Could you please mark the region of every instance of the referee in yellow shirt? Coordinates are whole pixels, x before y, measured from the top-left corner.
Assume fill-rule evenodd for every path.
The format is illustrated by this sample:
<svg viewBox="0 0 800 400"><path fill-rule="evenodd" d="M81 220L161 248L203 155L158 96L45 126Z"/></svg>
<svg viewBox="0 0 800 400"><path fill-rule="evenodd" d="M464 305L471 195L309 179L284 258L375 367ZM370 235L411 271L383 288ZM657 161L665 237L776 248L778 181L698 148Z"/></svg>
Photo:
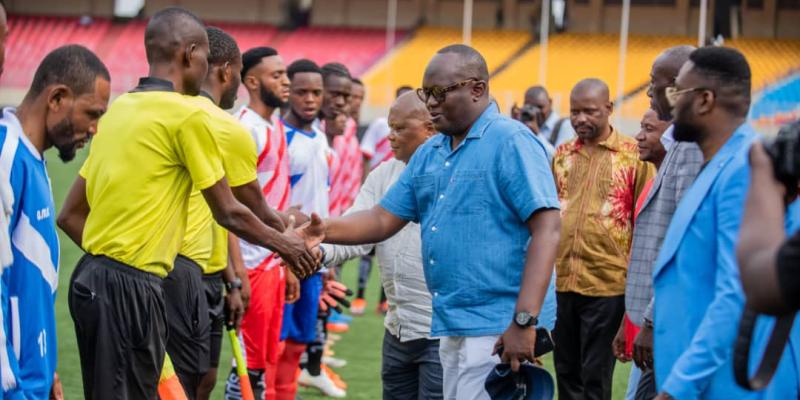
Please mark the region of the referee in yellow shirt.
<svg viewBox="0 0 800 400"><path fill-rule="evenodd" d="M277 252L302 275L314 270L316 262L302 237L294 233L283 234L267 226L234 198L224 177L222 160L210 128L210 115L183 94L197 95L208 70L208 40L203 23L192 14L180 8L168 8L157 13L151 18L145 33L145 44L150 70L149 77L141 79L139 87L115 100L99 123L97 135L59 219L59 226L87 252L76 267L69 286L69 307L75 326L81 360L85 399L155 399L167 336L167 318L161 280L171 271L186 229L188 199L193 186L202 191L216 221L242 238Z"/></svg>
<svg viewBox="0 0 800 400"><path fill-rule="evenodd" d="M204 291L195 293L206 297L198 300L202 313L197 316L208 329L199 330L195 337L186 329L190 321L187 317L173 319L170 314L170 337L167 344L167 350L174 362L177 355L186 358L186 362L176 363L176 370L190 398L207 399L214 387L220 354L224 323L238 327L244 311L240 293L242 283L236 275L232 264L228 264L228 232L214 221L211 212L200 191L192 191L189 202L187 228L182 247L173 271L165 280L168 314L171 308L182 309L179 285L186 281L182 277L173 283L171 278L181 264L192 263L191 272L203 270L203 277L191 275L192 281L204 287ZM272 214L263 197L256 175L257 154L255 144L248 130L224 110L233 107L241 80L242 61L240 51L234 39L219 28L209 27L207 31L210 49L208 73L199 95L192 98L193 102L209 113L214 137L220 152L227 180L235 196L270 225L276 224L270 218L282 217L279 213ZM173 296L167 286L168 281L175 289L174 306L170 304ZM186 333L173 342L173 333L178 330ZM223 286L227 286L227 298L223 301ZM277 223L282 229L284 220L280 219ZM194 343L205 345L197 348ZM227 302L227 313L223 312Z"/></svg>

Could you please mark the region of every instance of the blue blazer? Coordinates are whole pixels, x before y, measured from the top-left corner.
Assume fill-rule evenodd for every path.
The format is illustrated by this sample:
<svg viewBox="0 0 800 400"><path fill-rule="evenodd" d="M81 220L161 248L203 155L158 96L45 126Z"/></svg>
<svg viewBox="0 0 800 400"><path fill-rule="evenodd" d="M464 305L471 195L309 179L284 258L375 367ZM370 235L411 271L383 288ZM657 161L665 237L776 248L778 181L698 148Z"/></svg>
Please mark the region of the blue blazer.
<svg viewBox="0 0 800 400"><path fill-rule="evenodd" d="M735 246L742 218L750 176L748 152L757 135L748 124L740 126L718 152L703 168L693 184L684 194L671 221L653 271L655 296L654 313L654 362L657 388L679 399L728 399L797 398L797 372L795 354L788 346L775 378L766 391L748 392L737 385L733 376L732 353L744 301L735 254ZM759 360L772 318L762 317L754 334L752 359Z"/></svg>

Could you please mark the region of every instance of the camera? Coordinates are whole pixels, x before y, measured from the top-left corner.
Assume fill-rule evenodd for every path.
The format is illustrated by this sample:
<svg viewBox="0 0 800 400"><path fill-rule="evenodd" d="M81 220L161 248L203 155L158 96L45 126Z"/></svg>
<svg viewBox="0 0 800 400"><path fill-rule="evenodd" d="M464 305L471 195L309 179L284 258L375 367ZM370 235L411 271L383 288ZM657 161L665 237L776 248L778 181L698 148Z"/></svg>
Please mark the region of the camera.
<svg viewBox="0 0 800 400"><path fill-rule="evenodd" d="M775 178L784 184L790 193L796 192L800 178L800 120L795 122L780 129L776 137L771 141L765 144L765 149L772 161L774 168L774 172Z"/></svg>
<svg viewBox="0 0 800 400"><path fill-rule="evenodd" d="M544 121L544 116L541 109L537 106L532 104L525 104L520 110L520 122L527 123L532 121L536 122L537 126L543 125Z"/></svg>

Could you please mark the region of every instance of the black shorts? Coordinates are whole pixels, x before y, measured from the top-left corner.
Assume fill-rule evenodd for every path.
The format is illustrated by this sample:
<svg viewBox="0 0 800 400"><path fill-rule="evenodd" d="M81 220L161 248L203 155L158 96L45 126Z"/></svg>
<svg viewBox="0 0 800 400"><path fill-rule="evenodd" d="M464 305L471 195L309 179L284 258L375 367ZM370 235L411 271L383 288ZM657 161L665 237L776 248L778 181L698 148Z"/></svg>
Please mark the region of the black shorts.
<svg viewBox="0 0 800 400"><path fill-rule="evenodd" d="M209 368L217 368L219 364L221 349L225 320L224 297L224 283L222 277L222 272L209 275L203 275L203 281L208 307L208 313L210 321L210 359Z"/></svg>
<svg viewBox="0 0 800 400"><path fill-rule="evenodd" d="M166 350L170 357L177 374L181 376L205 374L209 368L210 338L210 324L207 301L204 286L202 280L202 269L198 264L186 257L179 255L175 258L174 268L162 282L166 303L169 331L169 335L166 346Z"/></svg>
<svg viewBox="0 0 800 400"><path fill-rule="evenodd" d="M156 399L158 382L164 359L164 351L168 330L161 278L103 256L95 256L87 254L80 259L71 278L68 296L69 308L75 327L81 364L85 399Z"/></svg>

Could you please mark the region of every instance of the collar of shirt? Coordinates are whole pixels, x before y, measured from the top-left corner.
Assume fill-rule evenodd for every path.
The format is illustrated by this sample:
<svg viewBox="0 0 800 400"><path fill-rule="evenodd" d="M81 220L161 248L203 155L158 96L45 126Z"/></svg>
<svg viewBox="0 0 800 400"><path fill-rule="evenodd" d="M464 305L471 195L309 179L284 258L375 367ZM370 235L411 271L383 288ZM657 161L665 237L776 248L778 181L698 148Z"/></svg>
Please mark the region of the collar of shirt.
<svg viewBox="0 0 800 400"><path fill-rule="evenodd" d="M553 130L555 125L560 118L557 112L553 110L543 124L541 128L541 134L549 133Z"/></svg>
<svg viewBox="0 0 800 400"><path fill-rule="evenodd" d="M617 131L610 125L611 132L608 138L597 145L604 147L614 152L619 152L621 144L621 140ZM579 137L577 139L570 143L567 151L571 153L579 152L584 146L583 142Z"/></svg>
<svg viewBox="0 0 800 400"><path fill-rule="evenodd" d="M471 126L465 138L453 152L455 152L465 144L467 140L476 139L481 139L490 123L499 113L499 109L497 105L493 100L490 103L475 122ZM431 138L433 147L441 148L443 147L449 151L452 140L451 136L444 134Z"/></svg>
<svg viewBox="0 0 800 400"><path fill-rule="evenodd" d="M203 90L201 90L199 94L199 96L203 97L209 100L216 105L214 99L211 94Z"/></svg>
<svg viewBox="0 0 800 400"><path fill-rule="evenodd" d="M12 129L16 129L20 133L19 138L28 150L36 159L41 161L44 160L41 153L39 151L33 144L25 133L19 120L16 115L16 108L12 107L7 107L3 109L3 119Z"/></svg>
<svg viewBox="0 0 800 400"><path fill-rule="evenodd" d="M161 91L175 92L174 84L170 81L164 79L153 77L141 77L137 86L131 92Z"/></svg>
<svg viewBox="0 0 800 400"><path fill-rule="evenodd" d="M661 136L660 141L664 147L666 151L669 151L672 146L673 146L675 142L674 135L674 125L671 124Z"/></svg>

